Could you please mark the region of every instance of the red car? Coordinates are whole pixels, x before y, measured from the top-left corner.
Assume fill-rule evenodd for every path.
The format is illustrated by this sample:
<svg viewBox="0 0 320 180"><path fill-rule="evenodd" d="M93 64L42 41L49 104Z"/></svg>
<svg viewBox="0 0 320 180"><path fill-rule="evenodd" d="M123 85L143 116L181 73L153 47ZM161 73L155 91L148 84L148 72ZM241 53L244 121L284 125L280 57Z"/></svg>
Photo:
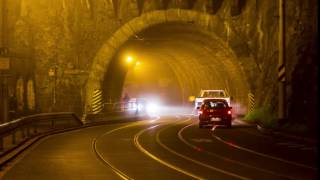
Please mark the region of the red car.
<svg viewBox="0 0 320 180"><path fill-rule="evenodd" d="M205 99L199 109L199 128L201 128L205 125L216 125L214 124L221 125L225 125L230 128L232 125L232 118L231 109L233 108L228 106L228 102L224 99L220 99L214 98L212 99Z"/></svg>

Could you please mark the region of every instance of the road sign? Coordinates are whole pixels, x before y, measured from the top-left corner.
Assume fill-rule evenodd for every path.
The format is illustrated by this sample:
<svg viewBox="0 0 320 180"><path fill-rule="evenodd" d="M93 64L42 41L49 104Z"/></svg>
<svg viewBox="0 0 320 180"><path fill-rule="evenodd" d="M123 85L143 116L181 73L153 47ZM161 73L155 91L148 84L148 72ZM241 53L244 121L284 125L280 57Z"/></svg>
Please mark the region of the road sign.
<svg viewBox="0 0 320 180"><path fill-rule="evenodd" d="M6 57L0 57L0 70L9 70L10 68L10 59Z"/></svg>

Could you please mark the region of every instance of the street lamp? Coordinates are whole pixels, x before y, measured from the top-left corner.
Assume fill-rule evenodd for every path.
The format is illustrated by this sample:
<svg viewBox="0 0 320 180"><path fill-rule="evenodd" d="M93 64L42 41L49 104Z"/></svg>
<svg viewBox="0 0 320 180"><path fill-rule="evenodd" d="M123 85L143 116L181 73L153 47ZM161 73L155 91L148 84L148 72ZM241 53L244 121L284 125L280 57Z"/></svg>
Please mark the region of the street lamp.
<svg viewBox="0 0 320 180"><path fill-rule="evenodd" d="M127 56L126 61L127 64L130 64L134 66L135 67L141 65L141 62L137 60L131 56Z"/></svg>
<svg viewBox="0 0 320 180"><path fill-rule="evenodd" d="M131 56L128 56L126 61L128 62L126 63L131 63L133 59Z"/></svg>

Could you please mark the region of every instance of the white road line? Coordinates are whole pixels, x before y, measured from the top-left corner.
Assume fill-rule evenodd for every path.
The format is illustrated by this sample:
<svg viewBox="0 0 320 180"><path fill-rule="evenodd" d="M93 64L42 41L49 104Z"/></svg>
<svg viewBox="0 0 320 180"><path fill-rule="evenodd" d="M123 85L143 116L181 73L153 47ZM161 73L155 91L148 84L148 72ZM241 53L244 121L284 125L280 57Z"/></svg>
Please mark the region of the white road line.
<svg viewBox="0 0 320 180"><path fill-rule="evenodd" d="M316 149L315 147L301 144L299 144L295 142L279 142L281 143L276 143L276 145L281 146L285 146L290 148L294 148L304 150L312 149Z"/></svg>
<svg viewBox="0 0 320 180"><path fill-rule="evenodd" d="M316 171L317 171L317 168L312 167L307 165L302 164L287 160L273 156L261 153L247 148L245 148L241 146L231 143L228 142L217 136L213 134L211 135L219 141L223 143L238 149L254 154L271 159L272 159L283 162L289 164L305 168L310 169Z"/></svg>
<svg viewBox="0 0 320 180"><path fill-rule="evenodd" d="M259 137L262 137L266 139L271 140L272 138L272 137L264 135L259 133L255 133L244 129L239 130L245 133Z"/></svg>
<svg viewBox="0 0 320 180"><path fill-rule="evenodd" d="M107 160L103 157L101 153L98 151L97 146L98 139L108 134L110 134L116 131L130 127L135 126L141 124L141 122L137 122L135 123L123 126L120 127L106 132L99 136L94 139L92 143L92 147L99 160L101 160L104 164L108 166L121 178L127 180L129 180L134 179L128 176L120 170L118 169L114 166Z"/></svg>
<svg viewBox="0 0 320 180"><path fill-rule="evenodd" d="M250 164L243 163L239 161L233 160L225 156L218 155L218 154L207 151L200 148L190 143L184 138L183 139L182 133L185 129L194 125L194 123L192 124L190 124L182 128L178 133L179 139L187 145L192 148L196 150L202 149L200 150L205 153L206 153L211 156L213 156L217 158L221 159L225 161L229 161L231 163L237 164L245 167L253 169L270 174L289 179L294 179L296 178L292 177L281 174L271 171L259 168L258 167L249 165ZM214 129L216 126L213 127L213 128Z"/></svg>
<svg viewBox="0 0 320 180"><path fill-rule="evenodd" d="M131 178L121 171L114 166L102 156L102 154L98 151L97 146L98 139L104 136L112 133L116 131L124 129L130 127L136 126L143 123L144 122L140 121L128 125L122 126L118 128L108 131L95 138L92 143L92 145L93 149L97 156L101 161L112 169L120 178L128 180L134 178ZM157 120L161 118L158 116L154 118L156 119L150 120L150 122L155 122L153 121Z"/></svg>
<svg viewBox="0 0 320 180"><path fill-rule="evenodd" d="M299 148L303 148L307 146L303 145L302 145L295 142L279 142L281 143L276 143L276 145L281 146L289 147L290 148L294 148L298 149Z"/></svg>
<svg viewBox="0 0 320 180"><path fill-rule="evenodd" d="M156 125L151 127L150 127L146 129L142 130L135 135L134 139L134 143L137 148L142 152L153 159L166 166L181 173L194 178L197 179L205 179L201 177L186 171L163 160L162 160L154 155L152 154L144 148L143 148L139 142L139 137L145 132L149 130L158 126L160 125Z"/></svg>
<svg viewBox="0 0 320 180"><path fill-rule="evenodd" d="M299 148L302 150L308 150L313 151L311 150L316 150L316 148L312 147L305 147L303 148Z"/></svg>
<svg viewBox="0 0 320 180"><path fill-rule="evenodd" d="M202 142L207 143L212 143L213 142L212 139L198 138L193 138L189 140L200 143Z"/></svg>
<svg viewBox="0 0 320 180"><path fill-rule="evenodd" d="M221 173L230 176L241 179L249 180L249 178L244 177L228 171L226 171L222 169L209 165L193 159L184 155L181 154L175 151L162 143L159 137L160 132L164 130L165 129L161 129L156 135L156 141L164 148L173 154L174 154L182 158L192 162L199 165L210 169Z"/></svg>
<svg viewBox="0 0 320 180"><path fill-rule="evenodd" d="M297 143L293 142L279 142L275 144L278 144L276 145L288 146L297 145Z"/></svg>

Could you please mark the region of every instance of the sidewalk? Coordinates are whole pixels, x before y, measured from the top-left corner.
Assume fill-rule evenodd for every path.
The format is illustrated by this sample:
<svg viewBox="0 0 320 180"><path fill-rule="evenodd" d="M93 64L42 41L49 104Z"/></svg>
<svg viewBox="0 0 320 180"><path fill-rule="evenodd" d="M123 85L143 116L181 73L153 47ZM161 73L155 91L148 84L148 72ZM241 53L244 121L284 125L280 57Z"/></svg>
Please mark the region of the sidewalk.
<svg viewBox="0 0 320 180"><path fill-rule="evenodd" d="M284 132L280 130L276 130L262 127L262 126L257 124L257 128L261 133L266 134L282 136L287 138L291 138L292 139L305 141L311 143L317 143L317 137L312 138L310 137L304 136L300 134L299 134Z"/></svg>
<svg viewBox="0 0 320 180"><path fill-rule="evenodd" d="M308 134L303 135L298 133L291 133L283 131L280 130L282 129L276 129L266 128L256 123L251 123L247 122L241 118L237 119L237 120L242 122L244 124L251 125L255 125L258 131L259 131L264 134L272 136L280 136L293 139L298 140L304 141L310 143L317 143L317 137L315 134L314 137L310 137L311 135L312 134L306 135Z"/></svg>

